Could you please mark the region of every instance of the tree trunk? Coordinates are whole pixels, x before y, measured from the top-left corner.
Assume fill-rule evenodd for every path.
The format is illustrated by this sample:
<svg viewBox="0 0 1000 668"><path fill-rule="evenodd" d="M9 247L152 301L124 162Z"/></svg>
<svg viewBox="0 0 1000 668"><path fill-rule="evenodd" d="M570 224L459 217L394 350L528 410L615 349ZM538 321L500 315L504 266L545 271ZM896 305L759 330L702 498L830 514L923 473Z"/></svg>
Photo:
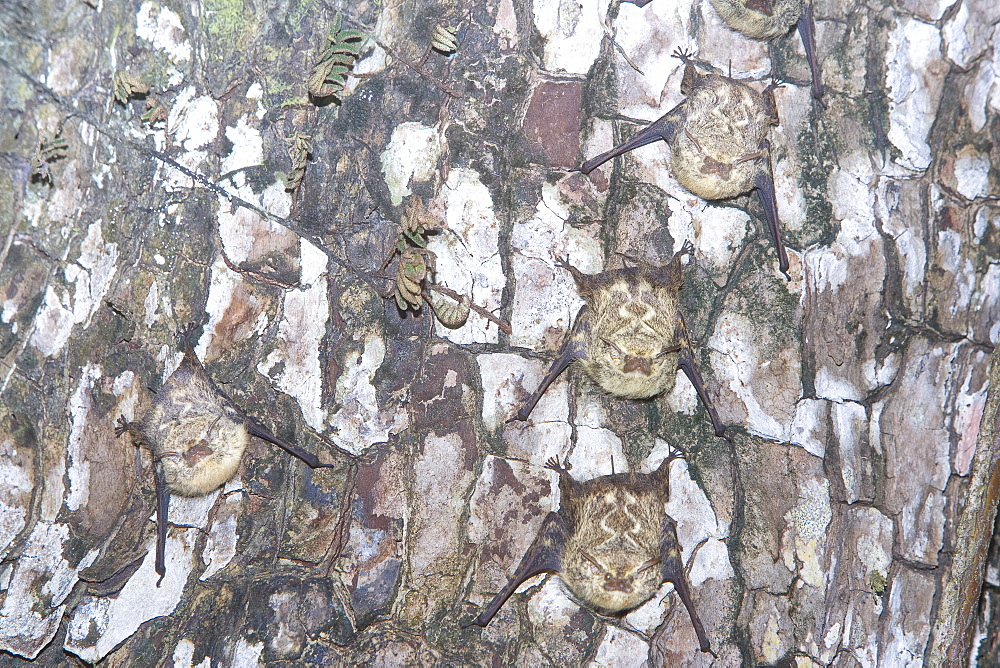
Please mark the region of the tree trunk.
<svg viewBox="0 0 1000 668"><path fill-rule="evenodd" d="M760 43L726 29L708 0L654 0L642 8L616 1L342 2L344 26L367 36L344 90L320 100L307 93L336 9L313 2L57 0L35 3L1 0L0 244L0 654L5 660L118 665L242 665L277 662L484 665L907 665L997 661L998 550L979 598L998 492L997 398L987 396L1000 377L989 361L1000 332L1000 136L1000 18L992 1L813 4L826 93L822 105L810 96L808 66L797 33ZM577 479L654 468L673 447L687 454L672 463L670 500L695 602L715 654L701 653L685 609L670 585L622 619L599 616L570 599L555 575L538 576L511 598L487 628L463 628L508 580L559 494L549 457L567 458ZM561 258L588 274L636 262L665 264L687 239L695 244L680 302L709 393L731 436L718 438L683 373L671 394L643 402L605 396L575 369L557 379L526 422L507 422L541 379L583 303ZM571 170L681 103L679 48L760 90L774 77L780 124L769 135L779 211L790 258L790 280L781 275L756 196L706 203L676 183L662 141L607 163L588 176ZM166 577L157 584L152 456L115 431L117 419L139 417L179 361L186 331L213 382L253 419L336 466L316 470L254 439L234 480L203 498L171 498ZM427 234L439 285L471 298L474 310L462 327L444 327L429 306L401 313L393 296L400 220L418 197L440 229ZM288 153L296 133L308 134L311 154L303 175ZM455 53L429 46L437 25L457 27ZM140 119L162 104L166 119Z"/></svg>

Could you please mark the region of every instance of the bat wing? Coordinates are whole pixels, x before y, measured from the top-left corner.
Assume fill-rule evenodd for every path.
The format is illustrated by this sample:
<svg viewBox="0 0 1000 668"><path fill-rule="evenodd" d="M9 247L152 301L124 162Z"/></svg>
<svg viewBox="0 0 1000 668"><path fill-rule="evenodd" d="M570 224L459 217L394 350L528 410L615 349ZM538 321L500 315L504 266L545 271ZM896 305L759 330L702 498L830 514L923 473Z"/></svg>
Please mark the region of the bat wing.
<svg viewBox="0 0 1000 668"><path fill-rule="evenodd" d="M166 481L164 472L159 462L154 462L154 479L156 495L157 533L155 560L155 571L159 576L156 587L159 587L165 575L165 546L168 523L168 513L170 493Z"/></svg>
<svg viewBox="0 0 1000 668"><path fill-rule="evenodd" d="M550 512L544 520L538 535L525 555L509 583L499 592L476 618L464 626L476 625L486 627L505 602L523 582L542 572L558 572L561 568L561 562L565 544L571 533L563 517L558 512Z"/></svg>
<svg viewBox="0 0 1000 668"><path fill-rule="evenodd" d="M585 162L579 170L584 174L588 174L602 164L620 155L659 140L669 142L675 133L683 114L683 102L660 118L638 132L631 138L608 151L597 156Z"/></svg>
<svg viewBox="0 0 1000 668"><path fill-rule="evenodd" d="M769 146L766 141L764 149L767 156L767 163L766 167L759 169L754 179L755 186L765 213L768 229L774 243L779 256L779 269L790 280L788 273L789 264L785 247L781 235L773 178L771 172Z"/></svg>
<svg viewBox="0 0 1000 668"><path fill-rule="evenodd" d="M517 414L515 419L522 421L526 420L539 400L553 380L574 360L586 358L586 340L590 330L590 321L589 308L585 305L579 310L570 334L566 337L559 355L553 362L538 388L524 401Z"/></svg>
<svg viewBox="0 0 1000 668"><path fill-rule="evenodd" d="M818 100L823 97L824 89L821 78L821 69L816 55L815 32L811 2L805 2L803 8L802 13L797 23L797 27L803 43L811 73L812 84L811 88L812 96Z"/></svg>
<svg viewBox="0 0 1000 668"><path fill-rule="evenodd" d="M663 521L660 544L661 554L661 572L663 581L671 582L688 611L699 642L701 651L710 652L710 643L693 604L685 575L678 538L676 532L676 522L668 516Z"/></svg>
<svg viewBox="0 0 1000 668"><path fill-rule="evenodd" d="M675 338L679 343L679 350L678 365L684 372L695 389L698 396L708 411L716 436L725 436L726 428L719 417L704 388L704 381L696 364L687 331L682 317L678 313Z"/></svg>
<svg viewBox="0 0 1000 668"><path fill-rule="evenodd" d="M321 463L317 456L299 447L275 436L269 432L266 428L250 419L248 417L245 421L245 426L250 434L275 445L301 460L312 468L334 467L334 464L325 464Z"/></svg>

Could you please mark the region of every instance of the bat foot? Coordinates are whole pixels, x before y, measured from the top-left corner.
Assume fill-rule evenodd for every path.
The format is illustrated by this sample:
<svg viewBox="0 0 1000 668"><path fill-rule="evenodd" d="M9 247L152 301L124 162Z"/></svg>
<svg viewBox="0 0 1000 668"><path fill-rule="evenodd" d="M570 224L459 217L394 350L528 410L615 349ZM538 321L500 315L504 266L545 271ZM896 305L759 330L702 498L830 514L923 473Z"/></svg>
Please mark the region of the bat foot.
<svg viewBox="0 0 1000 668"><path fill-rule="evenodd" d="M116 437L120 437L129 430L128 423L123 415L120 415L117 421L119 425L115 427L115 433Z"/></svg>
<svg viewBox="0 0 1000 668"><path fill-rule="evenodd" d="M560 473L567 473L571 470L572 466L568 459L561 462L558 457L550 457L546 462L545 467L556 471Z"/></svg>
<svg viewBox="0 0 1000 668"><path fill-rule="evenodd" d="M692 57L693 53L679 47L672 52L671 56L679 59L686 64L692 61Z"/></svg>

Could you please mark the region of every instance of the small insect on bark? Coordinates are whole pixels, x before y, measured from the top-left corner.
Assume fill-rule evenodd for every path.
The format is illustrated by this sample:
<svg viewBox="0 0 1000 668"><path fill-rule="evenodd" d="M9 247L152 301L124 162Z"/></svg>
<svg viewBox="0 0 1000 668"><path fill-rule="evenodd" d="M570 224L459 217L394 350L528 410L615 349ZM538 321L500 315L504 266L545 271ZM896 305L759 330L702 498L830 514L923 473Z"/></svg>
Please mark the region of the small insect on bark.
<svg viewBox="0 0 1000 668"><path fill-rule="evenodd" d="M649 398L673 390L678 367L684 371L708 411L716 436L723 436L726 429L706 393L703 380L696 364L687 331L678 303L678 294L683 281L681 257L692 254L693 248L688 241L664 267L637 266L587 276L560 259L557 264L571 272L586 304L580 310L556 360L552 363L540 386L522 404L515 419L525 421L552 381L568 366L575 361L600 388L612 395L624 398Z"/></svg>
<svg viewBox="0 0 1000 668"><path fill-rule="evenodd" d="M762 93L737 80L714 73L699 74L687 52L675 51L674 56L686 63L680 91L687 96L682 103L623 143L585 162L579 170L586 175L605 162L634 149L663 139L671 149L671 167L675 177L684 188L707 201L730 198L756 189L763 207L769 232L778 252L780 269L787 277L788 259L780 231L767 136L771 126L779 124L773 91L779 84L772 83Z"/></svg>
<svg viewBox="0 0 1000 668"><path fill-rule="evenodd" d="M191 497L205 495L226 483L236 472L252 435L280 447L313 468L332 467L331 463L323 465L316 456L271 434L267 429L248 417L215 386L188 344L181 364L168 378L148 409L138 420L130 422L120 416L115 435L120 436L128 431L135 443L148 447L153 453L155 484L157 500L157 536L155 570L159 575L158 586L165 574L165 547L170 493Z"/></svg>
<svg viewBox="0 0 1000 668"><path fill-rule="evenodd" d="M787 34L793 26L797 26L805 51L811 74L811 95L818 100L822 98L824 90L821 78L821 71L816 54L815 31L811 2L800 0L712 0L712 4L728 27L753 39L769 41Z"/></svg>
<svg viewBox="0 0 1000 668"><path fill-rule="evenodd" d="M710 643L693 603L685 574L674 520L665 513L664 504L669 498L669 466L676 455L671 455L651 474L626 473L603 476L584 482L576 481L557 460L551 458L546 465L559 473L560 509L547 515L536 538L509 582L468 626L486 627L505 602L523 582L542 572L556 572L571 594L581 603L603 615L621 616L652 598L663 582L671 582L688 611L702 652L710 652Z"/></svg>

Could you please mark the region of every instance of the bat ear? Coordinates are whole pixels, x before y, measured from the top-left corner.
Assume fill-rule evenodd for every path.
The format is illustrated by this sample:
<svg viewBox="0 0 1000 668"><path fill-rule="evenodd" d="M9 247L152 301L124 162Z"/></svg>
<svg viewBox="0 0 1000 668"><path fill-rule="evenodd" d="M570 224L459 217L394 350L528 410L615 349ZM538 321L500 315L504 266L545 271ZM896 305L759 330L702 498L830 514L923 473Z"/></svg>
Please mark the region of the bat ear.
<svg viewBox="0 0 1000 668"><path fill-rule="evenodd" d="M694 251L694 247L690 240L686 240L679 251L675 253L668 264L659 268L660 274L660 279L669 287L679 289L683 282L683 257L686 255L693 257Z"/></svg>

